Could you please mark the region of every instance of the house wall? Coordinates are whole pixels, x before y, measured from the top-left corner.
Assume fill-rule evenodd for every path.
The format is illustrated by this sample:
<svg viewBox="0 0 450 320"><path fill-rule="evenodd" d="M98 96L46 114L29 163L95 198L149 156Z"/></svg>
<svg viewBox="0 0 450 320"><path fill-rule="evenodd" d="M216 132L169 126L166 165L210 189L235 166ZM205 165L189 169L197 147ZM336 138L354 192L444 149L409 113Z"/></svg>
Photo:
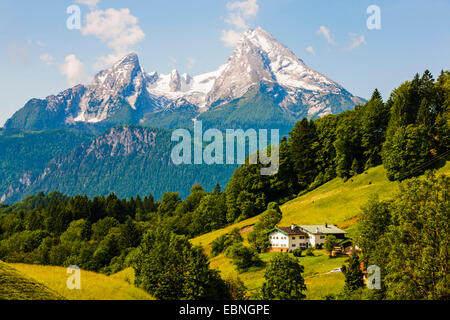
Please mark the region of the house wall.
<svg viewBox="0 0 450 320"><path fill-rule="evenodd" d="M310 245L312 246L319 245L323 245L325 242L325 240L328 235L329 234L309 234L310 238ZM345 238L341 235L335 235L337 239L343 238Z"/></svg>
<svg viewBox="0 0 450 320"><path fill-rule="evenodd" d="M312 234L305 231L308 234L304 236L298 235L286 235L279 231L274 231L269 234L270 251L280 251L285 252L294 250L299 248L304 249L308 247L313 247L319 244L324 244L327 234Z"/></svg>
<svg viewBox="0 0 450 320"><path fill-rule="evenodd" d="M324 244L326 236L328 235L324 234L316 234L318 235L314 235L314 239L315 245L317 245Z"/></svg>
<svg viewBox="0 0 450 320"><path fill-rule="evenodd" d="M278 231L275 231L269 234L270 247L273 249L277 249L275 248L282 249L289 249L289 237L286 235Z"/></svg>
<svg viewBox="0 0 450 320"><path fill-rule="evenodd" d="M299 248L304 249L305 249L309 246L309 239L307 235L291 235L293 236L289 236L289 250L294 250Z"/></svg>

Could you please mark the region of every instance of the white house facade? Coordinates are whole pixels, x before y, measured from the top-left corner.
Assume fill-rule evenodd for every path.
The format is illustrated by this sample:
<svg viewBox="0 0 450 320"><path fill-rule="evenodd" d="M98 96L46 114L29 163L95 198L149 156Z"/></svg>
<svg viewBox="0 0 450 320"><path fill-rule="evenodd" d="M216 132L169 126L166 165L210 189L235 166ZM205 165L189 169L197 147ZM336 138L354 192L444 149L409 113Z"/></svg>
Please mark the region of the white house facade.
<svg viewBox="0 0 450 320"><path fill-rule="evenodd" d="M305 232L297 227L277 227L268 232L271 251L288 252L299 248L306 249L309 245L309 235Z"/></svg>
<svg viewBox="0 0 450 320"><path fill-rule="evenodd" d="M305 249L311 246L323 245L325 241L326 236L333 235L339 239L344 239L346 232L333 225L329 225L325 223L324 225L291 225L291 227L276 227L267 232L270 244L270 251L289 252L296 249Z"/></svg>

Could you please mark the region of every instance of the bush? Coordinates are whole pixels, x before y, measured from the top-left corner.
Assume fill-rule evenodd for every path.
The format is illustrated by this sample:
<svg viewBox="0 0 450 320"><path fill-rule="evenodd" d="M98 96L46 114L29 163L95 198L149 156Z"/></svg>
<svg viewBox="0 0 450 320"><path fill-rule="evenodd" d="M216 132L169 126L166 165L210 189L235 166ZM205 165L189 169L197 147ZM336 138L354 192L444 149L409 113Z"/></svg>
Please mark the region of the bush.
<svg viewBox="0 0 450 320"><path fill-rule="evenodd" d="M305 255L308 256L314 256L314 253L312 248L310 247L308 247L305 251Z"/></svg>
<svg viewBox="0 0 450 320"><path fill-rule="evenodd" d="M329 252L330 258L332 254L332 252L335 246L337 246L338 242L337 238L333 235L328 235L325 240L324 246L327 252Z"/></svg>
<svg viewBox="0 0 450 320"><path fill-rule="evenodd" d="M150 293L158 299L167 300L210 300L229 299L228 289L225 282L220 277L218 271L210 269L208 259L201 247L197 246L193 246L185 236L176 235L165 229L156 229L146 233L134 256L133 267L135 270L135 284Z"/></svg>
<svg viewBox="0 0 450 320"><path fill-rule="evenodd" d="M292 251L292 254L296 257L301 257L302 255L302 249L296 249Z"/></svg>
<svg viewBox="0 0 450 320"><path fill-rule="evenodd" d="M251 248L245 246L240 243L237 243L232 246L226 251L226 256L232 259L232 262L236 267L239 273L246 272L250 267L257 266L262 266L262 261L259 257L255 249Z"/></svg>
<svg viewBox="0 0 450 320"><path fill-rule="evenodd" d="M305 298L304 292L306 288L303 277L304 267L299 264L295 258L285 254L276 254L271 260L265 272L264 277L266 280L261 289L261 298L267 300L272 300L276 299L283 300L300 300Z"/></svg>
<svg viewBox="0 0 450 320"><path fill-rule="evenodd" d="M225 282L227 286L229 294L232 300L247 300L248 298L246 291L247 293L247 288L239 277L229 277L225 279Z"/></svg>
<svg viewBox="0 0 450 320"><path fill-rule="evenodd" d="M211 253L212 257L216 256L224 251L231 246L236 243L239 243L243 241L243 239L239 232L239 231L236 227L233 231L227 234L220 236L213 241L211 245Z"/></svg>
<svg viewBox="0 0 450 320"><path fill-rule="evenodd" d="M254 226L252 231L248 235L247 239L250 244L260 253L265 252L270 244L268 237L269 236L265 233L274 227L281 220L282 214L277 203L271 202L268 206L266 211L262 214L258 221Z"/></svg>

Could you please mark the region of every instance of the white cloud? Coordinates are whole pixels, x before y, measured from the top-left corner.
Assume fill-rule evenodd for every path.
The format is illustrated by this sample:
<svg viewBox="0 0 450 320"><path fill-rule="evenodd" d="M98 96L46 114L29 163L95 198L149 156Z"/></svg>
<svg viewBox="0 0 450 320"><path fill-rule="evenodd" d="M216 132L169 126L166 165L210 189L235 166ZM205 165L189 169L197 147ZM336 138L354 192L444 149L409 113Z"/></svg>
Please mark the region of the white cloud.
<svg viewBox="0 0 450 320"><path fill-rule="evenodd" d="M334 40L332 38L330 31L327 27L324 26L320 26L319 30L317 30L317 34L322 34L325 38L329 44L333 44L334 45L336 44Z"/></svg>
<svg viewBox="0 0 450 320"><path fill-rule="evenodd" d="M40 60L41 60L48 66L54 65L53 64L53 56L48 53L45 53L40 55Z"/></svg>
<svg viewBox="0 0 450 320"><path fill-rule="evenodd" d="M60 73L66 77L67 82L70 87L87 82L90 80L86 73L86 69L84 64L77 58L75 54L71 54L65 57L64 63L62 64L55 62L53 57L50 53L45 53L40 55L40 60L44 62L48 67L55 67L59 69Z"/></svg>
<svg viewBox="0 0 450 320"><path fill-rule="evenodd" d="M107 44L107 46L113 50L113 53L99 58L96 67L101 68L114 62L121 57L131 51L133 46L141 41L145 38L145 34L138 25L138 20L135 16L131 14L129 9L123 9L117 10L113 8L110 8L105 10L95 10L86 15L86 25L82 28L81 33L84 35L92 35L96 37Z"/></svg>
<svg viewBox="0 0 450 320"><path fill-rule="evenodd" d="M115 52L104 56L99 56L93 66L94 70L101 70L109 67L124 57L127 53L128 52Z"/></svg>
<svg viewBox="0 0 450 320"><path fill-rule="evenodd" d="M355 34L351 33L349 34L352 39L352 41L349 47L345 48L345 50L350 51L359 48L362 44L366 44L366 41L364 36L362 35L359 36Z"/></svg>
<svg viewBox="0 0 450 320"><path fill-rule="evenodd" d="M188 58L187 69L192 69L194 65L196 62L197 61L193 58Z"/></svg>
<svg viewBox="0 0 450 320"><path fill-rule="evenodd" d="M243 32L244 31L249 28L248 21L251 18L256 16L259 10L259 6L256 0L249 0L245 1L235 1L227 3L228 16L224 21L231 26L231 29L221 31L222 34L221 39L225 45L230 47L234 47L242 36Z"/></svg>
<svg viewBox="0 0 450 320"><path fill-rule="evenodd" d="M224 44L228 47L233 47L237 45L242 36L242 33L229 29L231 30L222 30L222 34L221 39Z"/></svg>
<svg viewBox="0 0 450 320"><path fill-rule="evenodd" d="M92 9L96 7L100 0L75 0L75 2L86 5L90 7Z"/></svg>
<svg viewBox="0 0 450 320"><path fill-rule="evenodd" d="M86 70L84 65L81 61L77 59L76 55L72 54L65 57L65 63L59 66L60 72L65 75L69 85L72 86L83 83L88 80L85 72Z"/></svg>
<svg viewBox="0 0 450 320"><path fill-rule="evenodd" d="M242 15L234 13L230 13L228 18L225 19L225 22L233 26L238 29L245 30L243 29L248 29L248 27L247 23L245 19Z"/></svg>
<svg viewBox="0 0 450 320"><path fill-rule="evenodd" d="M238 2L240 1L231 2L227 3L227 9L231 11L234 10L238 10L245 16L254 16L258 13L259 7L257 3L257 0L248 0L246 1Z"/></svg>
<svg viewBox="0 0 450 320"><path fill-rule="evenodd" d="M312 46L308 46L306 49L306 51L307 51L313 55L315 56L316 53L315 52L314 48Z"/></svg>

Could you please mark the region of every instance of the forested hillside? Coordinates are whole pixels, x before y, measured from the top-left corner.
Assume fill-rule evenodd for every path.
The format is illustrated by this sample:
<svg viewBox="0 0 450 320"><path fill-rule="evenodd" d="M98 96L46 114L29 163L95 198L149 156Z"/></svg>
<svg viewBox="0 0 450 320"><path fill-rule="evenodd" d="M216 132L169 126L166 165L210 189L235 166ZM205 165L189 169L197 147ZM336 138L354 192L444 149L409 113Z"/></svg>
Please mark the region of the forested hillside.
<svg viewBox="0 0 450 320"><path fill-rule="evenodd" d="M62 129L58 130L53 130L37 132L26 132L19 130L8 130L0 131L0 197L23 190L36 179L36 177L42 173L47 163L54 158L60 156L69 152L78 145L91 139L93 135L85 131L84 132L76 130ZM0 199L1 202L6 199Z"/></svg>
<svg viewBox="0 0 450 320"><path fill-rule="evenodd" d="M85 269L110 274L132 266L136 273L136 284L158 298L169 299L208 299L241 298L245 287L238 279L222 279L219 273L209 267L208 257L201 247L192 245L188 239L235 223L262 213L245 243L236 231L215 240L216 254L224 253L233 260L239 273L268 263L267 282L271 276L284 278L276 272L281 268L292 268L292 274L298 277L303 271L290 255L269 261L261 260L260 255L268 248L265 232L283 219L279 205L308 192L335 178L346 181L372 167L383 165L389 180L400 181L423 174L425 170L442 167L448 157L450 112L450 72L443 72L435 82L428 71L393 91L385 103L376 89L366 104L349 111L315 120L302 119L280 143L280 169L274 176L260 176L261 165L244 164L236 170L223 191L218 184L212 192L206 192L200 184L193 186L189 195L183 201L176 192L166 192L160 201L155 201L151 194L122 199L113 194L89 198L85 196L66 197L59 193L33 195L12 206L4 206L0 212L0 259L9 262L65 266L75 264ZM447 248L442 230L448 230L448 178L430 177L424 182L413 180L404 184L404 196L397 195L398 201L393 208L382 232L387 237L397 230L403 234L405 242L391 242L387 248L399 247L399 255L404 259L384 268L402 268L407 261L417 261L407 253L416 244L408 240L408 225L429 227L447 221L447 226L438 229L439 243ZM444 297L448 289L439 277L435 283L426 282L427 288L437 289L435 297ZM273 292L268 285L262 286L261 298L290 298L283 292ZM296 278L298 286L292 289L296 299L304 298L303 279ZM427 214L427 220L417 222L413 214L416 207ZM436 247L432 236L426 257L433 257ZM400 209L403 205L410 209L410 216L405 216ZM409 287L405 292L412 293L410 282L400 282ZM399 275L391 271L393 281L399 279ZM427 193L433 197L428 204L425 200ZM411 279L424 276L411 273ZM349 297L356 288L352 288L344 298ZM391 297L388 289L383 297ZM404 294L407 299L414 294ZM432 258L426 266L432 265Z"/></svg>

